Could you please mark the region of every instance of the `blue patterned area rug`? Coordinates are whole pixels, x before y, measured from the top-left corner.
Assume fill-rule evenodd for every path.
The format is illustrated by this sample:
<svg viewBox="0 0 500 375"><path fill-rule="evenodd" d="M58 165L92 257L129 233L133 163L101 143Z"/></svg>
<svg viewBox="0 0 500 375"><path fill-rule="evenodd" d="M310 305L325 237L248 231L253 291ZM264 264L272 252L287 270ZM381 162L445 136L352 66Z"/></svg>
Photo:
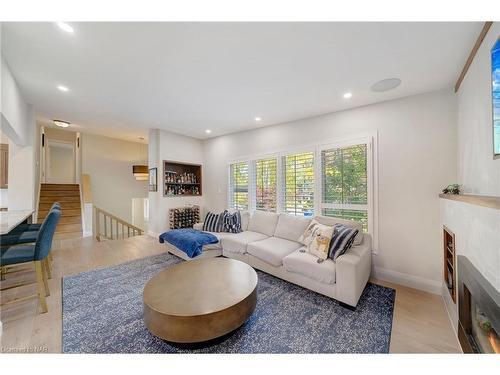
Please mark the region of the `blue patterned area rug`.
<svg viewBox="0 0 500 375"><path fill-rule="evenodd" d="M258 303L253 315L245 324L224 340L208 346L190 349L173 346L149 333L143 322L143 312L142 295L144 286L150 278L163 269L182 261L170 254L162 254L111 267L63 278L63 353L387 353L389 348L395 297L395 290L373 284L367 285L355 311L351 311L341 306L335 301L311 291L258 271Z"/></svg>

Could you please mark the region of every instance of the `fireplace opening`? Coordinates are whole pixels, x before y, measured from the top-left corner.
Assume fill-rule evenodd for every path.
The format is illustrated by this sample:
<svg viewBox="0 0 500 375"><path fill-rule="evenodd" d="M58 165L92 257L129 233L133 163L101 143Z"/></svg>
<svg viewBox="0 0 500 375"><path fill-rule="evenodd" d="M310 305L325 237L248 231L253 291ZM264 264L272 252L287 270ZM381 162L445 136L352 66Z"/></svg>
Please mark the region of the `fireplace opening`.
<svg viewBox="0 0 500 375"><path fill-rule="evenodd" d="M492 326L491 321L485 312L481 310L480 306L475 301L471 294L471 316L472 320L471 329L471 339L476 347L476 351L481 353L498 354L500 353L500 340L498 334Z"/></svg>
<svg viewBox="0 0 500 375"><path fill-rule="evenodd" d="M465 256L457 256L458 263L459 311L459 321L458 334L460 343L465 353L479 353L500 354L500 294L484 277L472 264Z"/></svg>

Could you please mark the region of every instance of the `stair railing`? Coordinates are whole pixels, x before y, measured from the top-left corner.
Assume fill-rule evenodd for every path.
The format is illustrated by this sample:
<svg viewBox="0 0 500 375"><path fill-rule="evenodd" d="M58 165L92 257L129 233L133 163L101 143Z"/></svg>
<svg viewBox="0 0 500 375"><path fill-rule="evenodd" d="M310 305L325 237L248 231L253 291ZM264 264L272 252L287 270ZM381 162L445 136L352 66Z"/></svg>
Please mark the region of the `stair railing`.
<svg viewBox="0 0 500 375"><path fill-rule="evenodd" d="M94 206L95 216L95 230L94 232L98 241L102 241L104 239L109 239L111 240L128 238L133 236L142 235L144 231L140 228L133 225L98 207Z"/></svg>

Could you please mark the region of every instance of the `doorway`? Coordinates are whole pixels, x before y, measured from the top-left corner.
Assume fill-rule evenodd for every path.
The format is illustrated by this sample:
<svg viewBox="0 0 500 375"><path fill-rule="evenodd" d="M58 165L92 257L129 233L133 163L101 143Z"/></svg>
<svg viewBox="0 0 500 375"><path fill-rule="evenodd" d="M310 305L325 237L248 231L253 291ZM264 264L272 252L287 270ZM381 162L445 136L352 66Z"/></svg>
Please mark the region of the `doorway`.
<svg viewBox="0 0 500 375"><path fill-rule="evenodd" d="M76 183L75 175L76 176L75 166L76 162L75 157L75 146L73 142L69 142L58 140L48 139L47 143L45 159L46 167L46 176L45 181L46 183L61 184L72 184Z"/></svg>

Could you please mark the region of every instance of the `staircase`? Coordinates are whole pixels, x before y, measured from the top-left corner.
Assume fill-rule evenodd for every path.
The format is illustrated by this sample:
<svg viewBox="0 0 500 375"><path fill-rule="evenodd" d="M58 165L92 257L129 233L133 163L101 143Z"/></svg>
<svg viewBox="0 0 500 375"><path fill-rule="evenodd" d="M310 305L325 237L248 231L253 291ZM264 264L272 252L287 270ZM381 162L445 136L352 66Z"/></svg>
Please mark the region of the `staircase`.
<svg viewBox="0 0 500 375"><path fill-rule="evenodd" d="M54 202L59 202L62 209L62 214L56 229L56 233L69 233L82 232L80 190L79 184L41 184L38 215L38 223L42 223L48 213L50 208Z"/></svg>

